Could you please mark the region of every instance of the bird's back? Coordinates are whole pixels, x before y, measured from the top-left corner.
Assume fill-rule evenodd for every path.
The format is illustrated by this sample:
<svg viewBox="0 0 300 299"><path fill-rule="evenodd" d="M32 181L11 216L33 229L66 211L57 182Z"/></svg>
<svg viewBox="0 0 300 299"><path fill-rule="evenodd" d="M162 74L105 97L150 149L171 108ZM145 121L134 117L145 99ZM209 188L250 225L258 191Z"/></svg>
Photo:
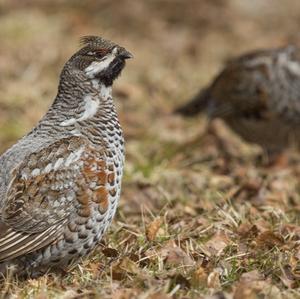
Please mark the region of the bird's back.
<svg viewBox="0 0 300 299"><path fill-rule="evenodd" d="M249 53L228 61L226 65L220 73L213 79L212 83L189 102L176 110L180 114L187 116L191 116L203 111L207 113L210 118L219 117L223 118L236 132L249 141L265 145L268 144L273 145L277 143L281 146L286 145L288 139L291 131L295 132L300 130L300 50L294 46L288 46L283 48L262 50ZM267 134L270 130L274 132L275 128L281 130L280 134L272 134L266 138L256 138L256 136Z"/></svg>
<svg viewBox="0 0 300 299"><path fill-rule="evenodd" d="M267 109L269 113L279 114L288 119L295 120L296 116L300 114L300 78L300 50L292 45L284 48L255 51L230 60L219 74L213 79L212 83L189 102L178 109L176 111L186 116L205 111L212 117L228 117L232 116L237 117L245 115L248 116L252 114L263 113Z"/></svg>
<svg viewBox="0 0 300 299"><path fill-rule="evenodd" d="M26 156L30 155L33 151L38 151L44 147L52 141L46 140L28 134L21 139L10 148L1 155L0 158L0 207L1 209L1 204L5 199L5 195L9 184L11 180L13 170L23 161L25 160Z"/></svg>

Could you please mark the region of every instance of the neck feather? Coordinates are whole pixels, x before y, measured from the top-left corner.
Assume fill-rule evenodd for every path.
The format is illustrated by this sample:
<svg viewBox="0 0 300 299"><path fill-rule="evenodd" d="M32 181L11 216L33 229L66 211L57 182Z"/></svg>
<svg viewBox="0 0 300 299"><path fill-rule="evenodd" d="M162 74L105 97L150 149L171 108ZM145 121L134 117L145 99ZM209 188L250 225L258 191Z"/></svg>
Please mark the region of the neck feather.
<svg viewBox="0 0 300 299"><path fill-rule="evenodd" d="M62 73L57 97L48 112L45 116L42 121L46 120L50 120L61 127L66 127L75 126L80 122L87 121L100 116L103 113L108 110L114 110L114 107L112 99L112 86L107 86L96 79L89 79L76 77L74 78L66 78L66 74Z"/></svg>

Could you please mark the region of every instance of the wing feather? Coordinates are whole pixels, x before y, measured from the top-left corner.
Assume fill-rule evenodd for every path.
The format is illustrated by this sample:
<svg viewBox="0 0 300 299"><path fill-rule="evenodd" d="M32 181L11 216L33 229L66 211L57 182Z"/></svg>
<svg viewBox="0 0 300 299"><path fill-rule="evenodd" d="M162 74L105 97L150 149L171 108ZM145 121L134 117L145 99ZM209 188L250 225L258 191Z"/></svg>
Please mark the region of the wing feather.
<svg viewBox="0 0 300 299"><path fill-rule="evenodd" d="M61 232L62 227L64 223L60 223L60 224L52 226L40 233L32 234L20 233L12 231L12 229L8 228L5 224L1 224L0 227L4 236L1 238L0 236L0 262L10 259L12 259L23 254L27 254L31 252L35 251L53 242ZM8 239L4 232L8 232L9 237Z"/></svg>
<svg viewBox="0 0 300 299"><path fill-rule="evenodd" d="M30 154L14 172L14 178L10 183L4 203L0 212L0 262L33 252L59 240L64 233L65 226L72 217L89 217L91 212L91 205L97 206L100 213L107 213L109 205L109 198L106 186L115 184L114 163L108 164L105 157L112 155L105 151L94 148L86 139L73 136L56 142L41 151Z"/></svg>
<svg viewBox="0 0 300 299"><path fill-rule="evenodd" d="M25 254L35 251L57 240L63 233L63 227L76 208L75 201L76 192L71 187L70 182L80 180L80 174L78 163L86 145L86 141L78 137L72 137L63 139L40 151L29 155L22 164L17 167L14 172L14 177L9 186L0 215L0 262ZM63 157L65 163L60 163L62 167L55 167L57 161Z"/></svg>

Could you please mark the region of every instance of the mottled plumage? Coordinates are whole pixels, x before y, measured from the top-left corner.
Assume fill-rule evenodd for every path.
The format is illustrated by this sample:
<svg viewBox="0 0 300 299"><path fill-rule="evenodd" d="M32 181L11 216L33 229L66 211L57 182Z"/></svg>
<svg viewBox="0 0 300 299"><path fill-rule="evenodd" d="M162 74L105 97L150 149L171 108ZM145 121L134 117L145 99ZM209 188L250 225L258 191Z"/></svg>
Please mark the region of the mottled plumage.
<svg viewBox="0 0 300 299"><path fill-rule="evenodd" d="M300 131L300 50L292 45L284 48L258 51L241 56L228 62L224 69L219 73L209 86L204 89L189 102L176 110L176 112L185 116L192 116L197 114L202 111L206 111L210 118L219 117L223 118L230 127L239 134L247 141L259 144L267 150L271 152L275 152L280 151L285 148L290 141L295 140Z"/></svg>
<svg viewBox="0 0 300 299"><path fill-rule="evenodd" d="M37 275L52 266L64 266L93 249L111 222L116 210L120 195L124 158L124 140L111 95L111 86L125 65L125 59L132 57L124 48L98 37L91 36L82 39L84 47L72 56L62 70L57 97L47 113L32 131L4 153L0 158L0 273L6 273L8 268L12 267L20 274Z"/></svg>

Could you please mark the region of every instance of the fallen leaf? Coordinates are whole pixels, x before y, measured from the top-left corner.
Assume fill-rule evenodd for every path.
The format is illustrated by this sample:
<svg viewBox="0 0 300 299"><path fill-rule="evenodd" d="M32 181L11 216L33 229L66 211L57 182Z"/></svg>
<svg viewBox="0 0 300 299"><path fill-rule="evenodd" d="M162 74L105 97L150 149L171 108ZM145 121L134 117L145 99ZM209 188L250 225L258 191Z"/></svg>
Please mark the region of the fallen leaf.
<svg viewBox="0 0 300 299"><path fill-rule="evenodd" d="M217 292L210 296L209 294L209 296L205 296L204 299L225 299L230 298L232 297L227 297L224 292L218 291L220 292Z"/></svg>
<svg viewBox="0 0 300 299"><path fill-rule="evenodd" d="M218 231L210 240L206 242L204 246L208 252L212 255L220 256L223 251L225 248L225 247L229 245L231 241L224 232L220 231Z"/></svg>
<svg viewBox="0 0 300 299"><path fill-rule="evenodd" d="M299 280L300 278L300 261L298 260L296 264L292 267L292 273L295 278L295 279Z"/></svg>
<svg viewBox="0 0 300 299"><path fill-rule="evenodd" d="M125 271L129 273L135 274L139 274L140 273L140 269L136 263L129 258L127 257L124 257L119 265L119 268L124 270Z"/></svg>
<svg viewBox="0 0 300 299"><path fill-rule="evenodd" d="M195 262L191 259L192 258L185 253L181 248L176 245L174 241L169 241L160 251L160 253L159 253L164 260L167 265L172 265L172 266L176 265L176 266L180 265L191 266L195 264Z"/></svg>
<svg viewBox="0 0 300 299"><path fill-rule="evenodd" d="M209 274L207 278L207 285L209 288L216 289L220 289L221 287L220 278L220 274L218 270L219 269L215 269L210 273Z"/></svg>
<svg viewBox="0 0 300 299"><path fill-rule="evenodd" d="M112 248L107 247L108 248L105 248L102 250L103 254L107 257L114 257L114 258L118 257L119 254L117 250Z"/></svg>
<svg viewBox="0 0 300 299"><path fill-rule="evenodd" d="M251 282L261 280L263 280L263 276L256 270L252 270L254 271L248 271L250 272L243 273L240 279L240 281L245 282Z"/></svg>
<svg viewBox="0 0 300 299"><path fill-rule="evenodd" d="M257 270L254 270L249 272L242 274L239 283L238 283L234 293L233 299L249 299L268 298L281 299L280 291L276 286L272 285L269 279L266 280Z"/></svg>
<svg viewBox="0 0 300 299"><path fill-rule="evenodd" d="M282 246L284 243L284 239L278 234L276 234L271 231L265 231L258 235L255 240L257 246L261 248L265 248L270 249L274 247L275 246Z"/></svg>
<svg viewBox="0 0 300 299"><path fill-rule="evenodd" d="M258 229L256 225L253 225L249 223L243 223L238 227L237 232L241 238L242 239L251 239L255 238L258 234L259 233Z"/></svg>
<svg viewBox="0 0 300 299"><path fill-rule="evenodd" d="M114 299L128 299L137 298L138 294L138 290L137 289L121 288L123 289L118 289L113 292L111 298Z"/></svg>
<svg viewBox="0 0 300 299"><path fill-rule="evenodd" d="M282 227L282 233L286 235L286 234L293 238L293 239L298 240L300 239L300 226L292 224L284 224Z"/></svg>
<svg viewBox="0 0 300 299"><path fill-rule="evenodd" d="M191 278L191 282L192 286L197 288L202 287L208 286L207 285L207 281L208 275L203 267L200 266L193 272Z"/></svg>
<svg viewBox="0 0 300 299"><path fill-rule="evenodd" d="M161 227L162 222L160 218L156 218L155 220L150 223L146 229L146 236L149 241L151 241L155 240L156 237L160 227Z"/></svg>
<svg viewBox="0 0 300 299"><path fill-rule="evenodd" d="M123 280L126 276L127 273L139 275L137 274L141 274L141 270L136 263L132 261L129 257L122 258L124 259L119 260L112 264L112 278L115 280Z"/></svg>
<svg viewBox="0 0 300 299"><path fill-rule="evenodd" d="M170 299L170 297L166 294L158 292L159 293L155 293L148 296L147 299Z"/></svg>
<svg viewBox="0 0 300 299"><path fill-rule="evenodd" d="M294 276L292 269L289 265L286 265L282 267L282 275L280 277L281 280L284 285L288 288L295 288L297 285L297 283Z"/></svg>
<svg viewBox="0 0 300 299"><path fill-rule="evenodd" d="M238 284L237 288L236 289L234 294L233 299L257 299L259 298L256 290L252 288L246 284Z"/></svg>

